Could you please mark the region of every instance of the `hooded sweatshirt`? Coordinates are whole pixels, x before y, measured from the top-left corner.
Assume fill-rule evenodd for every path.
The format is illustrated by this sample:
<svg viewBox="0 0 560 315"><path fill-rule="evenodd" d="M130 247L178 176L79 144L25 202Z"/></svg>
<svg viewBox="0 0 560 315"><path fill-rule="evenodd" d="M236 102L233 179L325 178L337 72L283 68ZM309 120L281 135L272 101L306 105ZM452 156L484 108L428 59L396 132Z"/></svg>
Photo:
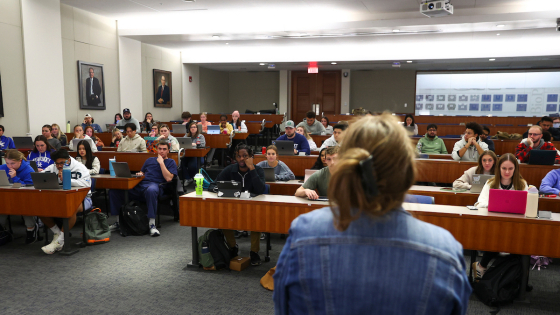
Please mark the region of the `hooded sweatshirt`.
<svg viewBox="0 0 560 315"><path fill-rule="evenodd" d="M32 151L29 155L27 159L28 161L32 160L36 162L37 166L37 168L42 169L44 169L53 164L54 162L51 158L51 153L50 151L46 151L43 153L36 152Z"/></svg>
<svg viewBox="0 0 560 315"><path fill-rule="evenodd" d="M21 164L21 165L16 171L16 176L12 178L9 175L9 171L10 169L6 166L8 165L0 165L0 171L4 170L6 173L11 184L12 183L19 183L27 185L33 185L33 181L32 181L30 173L34 172L33 168L28 164L30 163L22 159Z"/></svg>
<svg viewBox="0 0 560 315"><path fill-rule="evenodd" d="M417 149L418 153L429 154L448 154L444 141L436 136L432 139L428 137L428 133L424 137L420 138L417 145Z"/></svg>
<svg viewBox="0 0 560 315"><path fill-rule="evenodd" d="M15 145L12 139L12 138L2 135L0 138L0 150L15 149L16 149Z"/></svg>
<svg viewBox="0 0 560 315"><path fill-rule="evenodd" d="M462 157L459 156L459 152L467 143L462 136L461 140L457 141L454 146L452 154L452 158L457 161L469 161L478 162L479 154L476 148L476 146L472 145L470 146ZM485 151L488 150L487 144L483 142L479 138L477 142L480 147Z"/></svg>
<svg viewBox="0 0 560 315"><path fill-rule="evenodd" d="M147 152L146 143L146 142L140 135L136 134L131 140L128 136L121 140L118 147L117 151L120 152Z"/></svg>
<svg viewBox="0 0 560 315"><path fill-rule="evenodd" d="M128 123L134 123L136 126L137 133L141 131L140 125L138 120L131 116L131 118L127 120L123 118L124 119L119 120L119 122L115 125L118 126L124 126Z"/></svg>
<svg viewBox="0 0 560 315"><path fill-rule="evenodd" d="M89 170L87 169L85 165L75 160L74 158L70 157L70 161L71 181L71 187L86 187L91 188L91 182L91 178ZM50 165L50 166L43 170L43 173L53 173L58 175L58 170L55 164ZM91 189L89 190L87 197L90 198L91 196ZM59 177L59 184L63 184Z"/></svg>

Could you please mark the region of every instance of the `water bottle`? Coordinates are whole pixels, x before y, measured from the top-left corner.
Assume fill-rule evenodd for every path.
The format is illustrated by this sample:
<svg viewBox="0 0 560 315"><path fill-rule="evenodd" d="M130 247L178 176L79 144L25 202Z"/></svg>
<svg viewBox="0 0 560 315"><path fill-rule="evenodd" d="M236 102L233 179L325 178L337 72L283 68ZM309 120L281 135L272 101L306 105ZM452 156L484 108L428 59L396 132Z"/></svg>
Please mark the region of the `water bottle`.
<svg viewBox="0 0 560 315"><path fill-rule="evenodd" d="M197 148L200 146L201 142L199 138L197 136L196 144Z"/></svg>
<svg viewBox="0 0 560 315"><path fill-rule="evenodd" d="M418 153L422 153L422 144L423 146L422 142L419 141L417 145L417 149Z"/></svg>
<svg viewBox="0 0 560 315"><path fill-rule="evenodd" d="M69 133L71 132L71 128L70 121L68 121L66 125L66 132Z"/></svg>
<svg viewBox="0 0 560 315"><path fill-rule="evenodd" d="M265 155L266 155L266 147L263 146L261 149L262 154Z"/></svg>
<svg viewBox="0 0 560 315"><path fill-rule="evenodd" d="M115 176L115 174L112 163L115 162L116 162L116 157L112 158L114 159L109 159L109 164L110 176Z"/></svg>
<svg viewBox="0 0 560 315"><path fill-rule="evenodd" d="M528 190L527 198L527 202L525 216L529 218L536 218L538 214L538 200L539 198L538 191L534 186L530 186L532 187Z"/></svg>
<svg viewBox="0 0 560 315"><path fill-rule="evenodd" d="M196 195L198 196L202 196L203 192L204 176L199 172L194 177L195 182L196 186Z"/></svg>
<svg viewBox="0 0 560 315"><path fill-rule="evenodd" d="M71 170L69 165L65 164L64 163L63 170L63 189L66 190L70 190L71 188Z"/></svg>

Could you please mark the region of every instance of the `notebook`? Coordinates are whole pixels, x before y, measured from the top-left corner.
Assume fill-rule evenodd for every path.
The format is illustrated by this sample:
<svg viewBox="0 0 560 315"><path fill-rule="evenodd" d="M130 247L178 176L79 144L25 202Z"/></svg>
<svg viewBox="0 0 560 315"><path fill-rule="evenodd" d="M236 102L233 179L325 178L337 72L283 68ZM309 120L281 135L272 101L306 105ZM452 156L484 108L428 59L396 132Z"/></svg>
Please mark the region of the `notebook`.
<svg viewBox="0 0 560 315"><path fill-rule="evenodd" d="M490 212L498 212L520 214L524 214L526 210L527 200L527 191L508 190L496 189L490 189L489 197L488 210Z"/></svg>
<svg viewBox="0 0 560 315"><path fill-rule="evenodd" d="M488 179L495 177L493 176L495 175L490 175L474 174L473 176L472 185L470 191L472 193L480 193L482 190Z"/></svg>

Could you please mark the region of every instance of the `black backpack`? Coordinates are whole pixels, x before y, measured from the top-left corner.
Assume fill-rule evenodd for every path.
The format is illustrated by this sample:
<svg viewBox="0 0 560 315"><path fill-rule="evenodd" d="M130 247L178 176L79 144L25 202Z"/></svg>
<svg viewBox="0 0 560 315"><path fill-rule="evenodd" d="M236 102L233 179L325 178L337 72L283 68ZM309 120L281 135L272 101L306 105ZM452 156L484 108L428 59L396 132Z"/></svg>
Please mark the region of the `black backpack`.
<svg viewBox="0 0 560 315"><path fill-rule="evenodd" d="M138 236L144 235L149 233L149 221L147 217L147 206L143 203L136 201L130 201L127 205L123 205L119 214L119 218L120 234L123 236L127 236L131 235Z"/></svg>
<svg viewBox="0 0 560 315"><path fill-rule="evenodd" d="M208 235L207 239L208 249L214 261L214 266L216 270L225 269L229 269L229 265L231 258L229 253L229 249L225 241L224 235L222 230L214 230Z"/></svg>
<svg viewBox="0 0 560 315"><path fill-rule="evenodd" d="M511 303L519 295L520 291L522 276L522 266L521 257L517 255L510 255L497 258L481 279L473 284L473 291L480 301L489 306L494 307Z"/></svg>

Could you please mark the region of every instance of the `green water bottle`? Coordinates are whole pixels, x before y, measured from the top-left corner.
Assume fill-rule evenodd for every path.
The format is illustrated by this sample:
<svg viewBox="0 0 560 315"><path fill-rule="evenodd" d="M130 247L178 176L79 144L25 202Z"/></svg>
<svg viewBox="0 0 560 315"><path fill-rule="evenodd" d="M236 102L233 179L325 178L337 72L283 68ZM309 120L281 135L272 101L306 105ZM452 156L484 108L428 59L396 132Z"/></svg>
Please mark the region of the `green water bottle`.
<svg viewBox="0 0 560 315"><path fill-rule="evenodd" d="M198 196L202 196L203 192L204 176L199 172L194 177L194 178L196 185L196 195Z"/></svg>

